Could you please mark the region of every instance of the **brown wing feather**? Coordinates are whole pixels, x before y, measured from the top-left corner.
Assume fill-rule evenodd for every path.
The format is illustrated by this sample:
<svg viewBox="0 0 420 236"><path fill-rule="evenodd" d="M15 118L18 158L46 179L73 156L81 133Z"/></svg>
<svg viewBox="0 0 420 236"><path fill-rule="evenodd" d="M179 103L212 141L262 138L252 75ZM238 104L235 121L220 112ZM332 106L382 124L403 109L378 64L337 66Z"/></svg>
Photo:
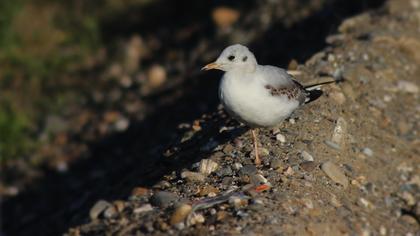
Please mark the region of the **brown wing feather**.
<svg viewBox="0 0 420 236"><path fill-rule="evenodd" d="M301 84L294 80L293 81L292 79L293 83L288 85L283 85L280 87L275 87L271 85L266 85L265 88L269 90L270 94L273 96L286 96L290 100L294 99L299 101L299 104L303 104L306 100L307 94L304 88Z"/></svg>

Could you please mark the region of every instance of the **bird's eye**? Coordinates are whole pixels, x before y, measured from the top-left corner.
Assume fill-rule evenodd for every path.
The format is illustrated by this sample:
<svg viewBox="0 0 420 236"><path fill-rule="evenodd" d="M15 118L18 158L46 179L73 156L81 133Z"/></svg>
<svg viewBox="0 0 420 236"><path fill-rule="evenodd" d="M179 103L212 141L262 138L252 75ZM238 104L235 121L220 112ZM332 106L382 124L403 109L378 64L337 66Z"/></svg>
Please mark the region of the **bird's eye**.
<svg viewBox="0 0 420 236"><path fill-rule="evenodd" d="M242 59L243 62L246 62L248 58L247 56L244 56Z"/></svg>
<svg viewBox="0 0 420 236"><path fill-rule="evenodd" d="M228 58L229 61L233 61L235 58L236 57L232 55L231 54Z"/></svg>

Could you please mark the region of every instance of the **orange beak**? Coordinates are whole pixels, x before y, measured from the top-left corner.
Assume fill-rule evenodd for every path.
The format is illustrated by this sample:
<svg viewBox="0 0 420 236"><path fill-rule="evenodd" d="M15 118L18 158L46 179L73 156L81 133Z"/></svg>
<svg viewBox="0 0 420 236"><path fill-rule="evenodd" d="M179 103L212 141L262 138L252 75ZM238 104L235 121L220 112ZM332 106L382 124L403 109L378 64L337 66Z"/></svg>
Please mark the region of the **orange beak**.
<svg viewBox="0 0 420 236"><path fill-rule="evenodd" d="M206 70L217 69L221 69L221 68L220 64L218 64L215 62L211 63L210 63L204 66L201 70L205 70L208 71Z"/></svg>

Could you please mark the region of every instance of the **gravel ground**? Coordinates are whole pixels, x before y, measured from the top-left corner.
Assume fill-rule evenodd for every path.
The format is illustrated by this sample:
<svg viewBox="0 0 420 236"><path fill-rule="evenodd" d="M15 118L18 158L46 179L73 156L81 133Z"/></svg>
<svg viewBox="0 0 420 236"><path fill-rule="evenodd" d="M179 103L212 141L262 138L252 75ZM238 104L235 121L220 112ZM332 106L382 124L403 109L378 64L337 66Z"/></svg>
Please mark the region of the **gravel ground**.
<svg viewBox="0 0 420 236"><path fill-rule="evenodd" d="M263 166L255 167L252 161L252 145L249 133L227 117L221 108L213 114L207 114L193 122L180 125L181 133L174 144L163 153L165 159L161 164L175 164L182 167L165 175L153 186L137 186L126 200L100 200L90 210L91 221L83 225L69 229L67 235L157 235L166 234L179 235L410 235L419 235L420 207L420 156L419 123L420 115L419 92L420 64L420 1L389 1L383 9L349 18L340 25L338 33L327 38L329 45L326 49L316 54L303 65L298 65L297 69L303 73L297 79L306 82L315 81L327 77L344 78L345 82L323 87L324 96L301 109L278 128L271 130L261 130L259 135L262 148Z"/></svg>
<svg viewBox="0 0 420 236"><path fill-rule="evenodd" d="M161 66L150 67L148 78L155 78L140 92L152 99L159 95L162 104L140 114L148 114L148 118L138 117L145 125L134 126L119 112L107 112L103 117L104 126L96 125L96 132L104 132L105 138L109 129L126 132L109 137L99 144L94 144L89 155L101 158L78 167L78 171L91 170L88 176L72 172L72 178L85 178L84 191L71 193L72 189L81 189L71 181L61 181L62 187L56 187L57 201L62 197L72 201L60 204L71 210L48 213L50 220L58 217L78 224L66 230L65 235L319 235L420 235L420 140L419 136L420 104L420 0L390 0L381 8L349 18L338 27L337 33L326 38L327 46L302 64L291 61L288 68L302 72L296 78L304 84L329 78L344 79L342 83L323 86L323 96L299 110L288 120L275 129L260 130L259 135L263 165L259 167L253 165L252 139L247 129L228 117L220 106L210 113L208 108L199 108L187 119L181 114L188 106L173 108L173 104L165 100L177 99L177 88L183 83L175 80L168 90L152 87L164 78ZM204 104L210 100L206 96L216 97L217 80L200 86L184 85L192 93L176 102ZM272 29L265 33L265 37L249 36L251 48L256 48L256 56L264 61L278 59L264 48L263 40L273 34ZM211 60L219 51L212 50L202 60ZM25 196L5 202L15 207ZM146 106L148 100L137 103L132 99L132 106ZM103 162L108 163L113 171L103 172ZM204 77L187 69L189 77ZM172 119L177 122L173 128L164 123ZM34 215L20 220L32 223ZM200 79L210 79L221 74L215 73ZM167 134L154 139L154 132ZM56 226L46 224L45 220L41 222L46 228ZM53 173L49 178L63 178ZM17 211L24 212L25 203ZM308 7L317 9L321 4ZM193 96L194 102L186 101ZM108 160L111 155L118 159ZM8 222L16 218L17 212ZM234 33L241 35L240 29ZM31 230L23 230L27 235Z"/></svg>

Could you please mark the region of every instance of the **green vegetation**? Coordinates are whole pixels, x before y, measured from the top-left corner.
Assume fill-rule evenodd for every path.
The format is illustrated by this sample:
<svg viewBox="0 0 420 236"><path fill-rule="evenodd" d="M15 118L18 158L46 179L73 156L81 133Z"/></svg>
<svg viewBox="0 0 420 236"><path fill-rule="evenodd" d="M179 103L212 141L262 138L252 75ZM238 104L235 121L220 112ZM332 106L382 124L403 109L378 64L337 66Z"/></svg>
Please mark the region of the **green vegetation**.
<svg viewBox="0 0 420 236"><path fill-rule="evenodd" d="M84 64L87 59L101 45L97 19L80 11L75 4L68 4L64 1L60 2L44 0L5 0L0 2L0 151L0 161L21 156L30 151L36 142L33 138L36 126L47 112L58 112L54 108L58 100L63 105L63 93L67 93L66 85L70 83L71 77L67 74L77 72Z"/></svg>

